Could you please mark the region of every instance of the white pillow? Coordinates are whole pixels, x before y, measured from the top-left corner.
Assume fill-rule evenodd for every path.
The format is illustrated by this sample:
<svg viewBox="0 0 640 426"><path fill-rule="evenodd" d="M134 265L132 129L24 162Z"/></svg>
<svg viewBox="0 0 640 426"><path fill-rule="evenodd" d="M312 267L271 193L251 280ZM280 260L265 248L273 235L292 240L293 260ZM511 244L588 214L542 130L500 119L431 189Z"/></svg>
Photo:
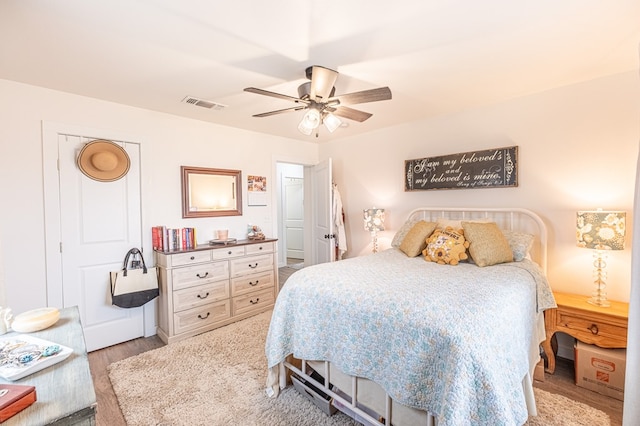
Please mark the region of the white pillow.
<svg viewBox="0 0 640 426"><path fill-rule="evenodd" d="M530 234L521 233L513 231L507 230L502 231L510 246L513 253L513 257L514 261L521 261L526 258L530 258L529 253L533 244L534 240L534 236Z"/></svg>

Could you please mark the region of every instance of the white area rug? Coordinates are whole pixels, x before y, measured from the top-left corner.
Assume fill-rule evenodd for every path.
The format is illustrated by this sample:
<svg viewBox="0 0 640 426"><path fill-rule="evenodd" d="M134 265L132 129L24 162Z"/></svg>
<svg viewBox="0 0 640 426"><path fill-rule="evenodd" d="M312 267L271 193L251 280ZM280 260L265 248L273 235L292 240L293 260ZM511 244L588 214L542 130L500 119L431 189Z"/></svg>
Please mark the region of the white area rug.
<svg viewBox="0 0 640 426"><path fill-rule="evenodd" d="M252 318L114 363L109 366L109 376L127 424L133 426L224 425L266 426L295 425L358 425L342 412L329 417L290 386L277 398L269 398L265 395L266 365L264 347L271 311ZM561 396L535 389L539 416L529 419L528 426L557 426L610 425L609 418L605 413Z"/></svg>

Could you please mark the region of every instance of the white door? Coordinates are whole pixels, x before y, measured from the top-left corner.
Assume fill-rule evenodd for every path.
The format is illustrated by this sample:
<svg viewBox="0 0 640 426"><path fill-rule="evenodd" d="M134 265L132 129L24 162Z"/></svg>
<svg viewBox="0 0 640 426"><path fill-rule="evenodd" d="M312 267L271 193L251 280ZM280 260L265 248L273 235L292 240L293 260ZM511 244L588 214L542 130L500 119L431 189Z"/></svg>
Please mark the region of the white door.
<svg viewBox="0 0 640 426"><path fill-rule="evenodd" d="M304 233L303 184L304 182L302 178L290 177L284 178L284 217L286 249L287 258L304 259Z"/></svg>
<svg viewBox="0 0 640 426"><path fill-rule="evenodd" d="M336 256L335 251L335 244L334 223L332 215L332 161L331 158L313 167L312 172L312 197L313 201L312 205L313 217L312 233L313 243L313 264L316 264L335 261Z"/></svg>
<svg viewBox="0 0 640 426"><path fill-rule="evenodd" d="M61 261L64 307L77 305L80 312L87 349L91 351L143 336L144 332L143 308L123 309L111 305L109 273L121 268L124 256L131 247L141 248L141 237L140 145L135 143L116 142L126 150L131 160L131 167L125 177L113 182L99 182L86 177L76 165L76 158L82 147L92 139L77 136L58 135L61 245ZM152 261L146 254L145 260L148 264Z"/></svg>

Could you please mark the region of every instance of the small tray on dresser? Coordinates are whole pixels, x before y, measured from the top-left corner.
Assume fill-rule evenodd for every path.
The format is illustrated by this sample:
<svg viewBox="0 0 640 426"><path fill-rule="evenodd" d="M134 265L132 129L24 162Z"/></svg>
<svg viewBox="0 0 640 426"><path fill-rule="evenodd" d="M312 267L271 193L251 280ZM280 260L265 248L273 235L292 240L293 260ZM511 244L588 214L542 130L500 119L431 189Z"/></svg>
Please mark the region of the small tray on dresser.
<svg viewBox="0 0 640 426"><path fill-rule="evenodd" d="M233 238L229 238L225 240L221 240L215 239L209 241L209 245L226 245L235 244L237 243L237 239Z"/></svg>

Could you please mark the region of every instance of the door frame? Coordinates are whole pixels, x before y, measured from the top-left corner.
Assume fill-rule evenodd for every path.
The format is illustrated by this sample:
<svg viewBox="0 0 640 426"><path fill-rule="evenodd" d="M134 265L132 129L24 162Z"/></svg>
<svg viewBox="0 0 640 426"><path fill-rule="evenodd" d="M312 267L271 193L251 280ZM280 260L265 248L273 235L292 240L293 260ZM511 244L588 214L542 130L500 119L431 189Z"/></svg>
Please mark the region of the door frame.
<svg viewBox="0 0 640 426"><path fill-rule="evenodd" d="M307 173L309 168L319 163L317 156L292 157L276 154L272 156L272 175L274 180L278 180L278 163L288 163L303 166L304 170L304 220L305 224L304 229L304 262L305 266L309 265L311 249L309 242L311 238L311 230L307 223L311 223L311 209L308 203L311 195ZM276 190L272 192L271 200L272 208L272 227L276 232L278 251L278 267L282 267L286 266L286 246L283 245L285 241L280 234L281 228L281 207L280 205L282 197L279 181L275 186Z"/></svg>
<svg viewBox="0 0 640 426"><path fill-rule="evenodd" d="M64 307L63 294L62 257L60 246L62 240L60 220L60 194L58 170L58 135L70 135L84 136L93 135L97 139L108 139L130 141L140 144L141 225L142 233L141 238L142 246L151 249L151 235L143 230L151 228L145 214L144 206L149 204L145 194L151 193L145 186L143 171L145 145L141 137L116 131L52 122L42 121L43 182L44 206L44 236L47 306L60 308ZM156 335L155 303L145 305L143 310L144 332L145 337ZM151 261L153 256L151 252Z"/></svg>

